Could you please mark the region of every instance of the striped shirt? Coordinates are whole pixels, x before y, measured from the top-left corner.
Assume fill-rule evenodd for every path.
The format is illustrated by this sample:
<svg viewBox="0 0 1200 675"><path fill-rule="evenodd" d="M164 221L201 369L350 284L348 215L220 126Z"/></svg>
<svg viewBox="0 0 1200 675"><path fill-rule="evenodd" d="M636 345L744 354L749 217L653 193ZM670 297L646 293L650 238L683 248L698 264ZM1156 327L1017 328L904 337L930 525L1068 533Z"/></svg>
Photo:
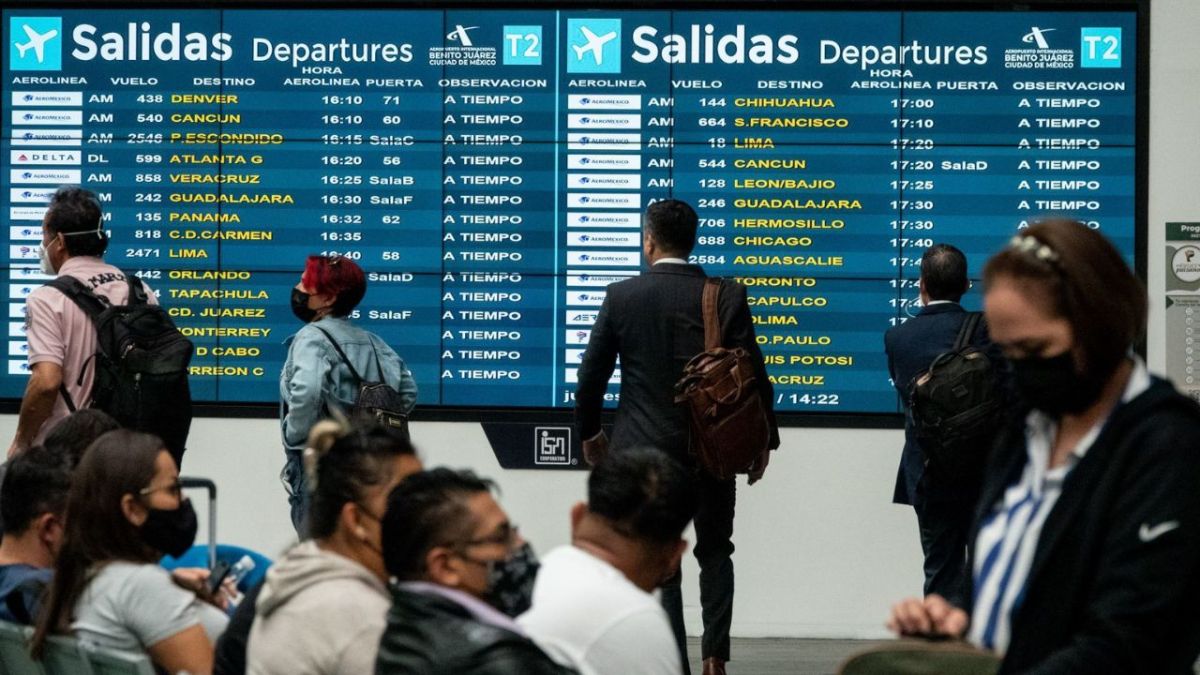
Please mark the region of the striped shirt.
<svg viewBox="0 0 1200 675"><path fill-rule="evenodd" d="M982 524L977 537L973 570L974 600L969 639L973 644L1003 655L1010 644L1012 618L1021 605L1043 525L1060 497L1065 479L1093 445L1108 418L1098 421L1078 443L1063 465L1049 469L1051 452L1057 432L1057 420L1035 409L1027 415L1025 432L1028 460L1017 483L1009 487ZM1134 367L1121 398L1122 404L1134 399L1150 387L1151 379L1144 363L1139 357L1133 355Z"/></svg>

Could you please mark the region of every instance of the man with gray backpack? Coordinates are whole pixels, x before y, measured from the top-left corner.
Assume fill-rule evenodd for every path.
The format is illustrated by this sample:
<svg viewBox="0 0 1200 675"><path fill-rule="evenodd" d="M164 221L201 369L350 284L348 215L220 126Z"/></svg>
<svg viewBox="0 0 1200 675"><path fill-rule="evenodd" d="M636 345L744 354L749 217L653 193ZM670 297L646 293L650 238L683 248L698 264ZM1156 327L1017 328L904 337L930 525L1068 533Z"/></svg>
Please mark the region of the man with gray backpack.
<svg viewBox="0 0 1200 675"><path fill-rule="evenodd" d="M969 287L966 258L960 250L946 243L928 247L921 260L920 291L922 310L909 320L888 330L884 337L890 375L906 412L905 443L892 501L915 507L924 557L925 594L937 593L953 601L965 591L967 536L981 486L982 469L992 435L1003 416L999 359L991 345L981 313L968 312L958 303Z"/></svg>

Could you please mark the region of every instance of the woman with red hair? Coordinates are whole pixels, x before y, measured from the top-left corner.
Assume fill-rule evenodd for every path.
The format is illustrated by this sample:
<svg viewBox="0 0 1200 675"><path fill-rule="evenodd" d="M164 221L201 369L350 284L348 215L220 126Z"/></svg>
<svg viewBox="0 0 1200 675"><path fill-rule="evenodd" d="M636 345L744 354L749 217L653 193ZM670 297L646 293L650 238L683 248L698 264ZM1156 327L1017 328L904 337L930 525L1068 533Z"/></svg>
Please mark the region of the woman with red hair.
<svg viewBox="0 0 1200 675"><path fill-rule="evenodd" d="M305 325L288 340L288 354L280 378L281 428L286 460L281 478L288 493L293 523L300 537L305 537L306 489L302 458L305 442L313 425L334 410L351 411L362 379L388 384L401 395L408 412L416 401L417 388L411 373L402 359L381 338L353 324L349 317L366 293L366 278L361 268L350 259L339 256L309 256L303 273L291 296L292 311Z"/></svg>

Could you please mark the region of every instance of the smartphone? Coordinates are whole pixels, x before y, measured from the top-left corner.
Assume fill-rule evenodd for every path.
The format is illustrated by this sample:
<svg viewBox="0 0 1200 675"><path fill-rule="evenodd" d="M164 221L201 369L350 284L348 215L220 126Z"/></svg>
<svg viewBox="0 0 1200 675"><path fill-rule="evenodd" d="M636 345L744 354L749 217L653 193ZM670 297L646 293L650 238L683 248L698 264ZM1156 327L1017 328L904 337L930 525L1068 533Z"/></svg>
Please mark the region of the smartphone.
<svg viewBox="0 0 1200 675"><path fill-rule="evenodd" d="M216 594L225 579L229 574L232 568L231 564L226 561L218 561L216 565L211 571L206 583L206 587L209 595L212 596Z"/></svg>

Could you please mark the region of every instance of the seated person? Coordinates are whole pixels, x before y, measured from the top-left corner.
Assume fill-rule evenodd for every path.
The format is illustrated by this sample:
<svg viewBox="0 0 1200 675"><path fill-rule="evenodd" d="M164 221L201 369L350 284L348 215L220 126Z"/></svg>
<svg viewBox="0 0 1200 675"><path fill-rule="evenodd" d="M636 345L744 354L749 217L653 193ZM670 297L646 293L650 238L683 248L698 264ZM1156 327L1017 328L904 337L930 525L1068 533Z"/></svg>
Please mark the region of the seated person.
<svg viewBox="0 0 1200 675"><path fill-rule="evenodd" d="M667 614L651 592L675 573L688 546L682 533L697 511L697 498L690 478L682 466L657 449L645 448L613 452L592 471L588 481L588 503L577 503L571 511L572 544L558 548L545 556L534 587L532 608L517 621L540 646L560 661L572 664L586 675L617 673L625 675L680 675L682 664Z"/></svg>
<svg viewBox="0 0 1200 675"><path fill-rule="evenodd" d="M111 416L97 409L85 408L72 413L55 424L48 433L43 443L44 448L66 459L68 471L73 471L86 448L102 434L120 427ZM2 495L3 476L12 463L0 464L0 495ZM0 535L3 535L3 518L0 514Z"/></svg>
<svg viewBox="0 0 1200 675"><path fill-rule="evenodd" d="M105 433L120 428L116 420L101 410L93 408L81 408L56 423L47 434L43 444L49 450L63 454L66 458L69 469L73 470L79 463L88 447L97 439Z"/></svg>
<svg viewBox="0 0 1200 675"><path fill-rule="evenodd" d="M208 675L212 671L213 643L229 621L221 609L198 598L197 591L180 588L157 562L165 555L180 556L193 544L198 524L190 501L182 496L175 461L156 436L118 429L103 435L88 449L72 477L67 501L65 531L51 586L31 644L33 657L41 659L50 633L70 631L82 641L115 650L146 652L155 665L168 672L186 671L194 675Z"/></svg>
<svg viewBox="0 0 1200 675"><path fill-rule="evenodd" d="M383 547L387 570L399 581L393 588L393 603L384 632L375 673L379 675L553 675L572 672L557 665L523 634L521 626L490 603L496 579L512 576L508 568L513 565L523 541L491 494L492 484L468 472L441 468L410 476L391 493L384 521Z"/></svg>
<svg viewBox="0 0 1200 675"><path fill-rule="evenodd" d="M403 436L366 422L349 428L328 420L313 427L305 454L310 492L308 522L312 539L298 544L271 567L255 601L256 611L246 653L246 671L256 675L372 673L390 602L381 544L381 526L389 492L401 481L422 468L409 443Z"/></svg>
<svg viewBox="0 0 1200 675"><path fill-rule="evenodd" d="M64 457L41 446L35 446L9 462L0 496L0 512L10 527L0 542L0 620L30 625L37 614L42 593L51 581L55 559L62 540L64 514L70 478Z"/></svg>
<svg viewBox="0 0 1200 675"><path fill-rule="evenodd" d="M258 596L265 585L265 579L246 591L240 602L232 613L226 630L217 641L214 653L214 675L245 675L247 667L247 655L249 638L256 615Z"/></svg>
<svg viewBox="0 0 1200 675"><path fill-rule="evenodd" d="M958 606L935 594L895 605L890 625L899 634L961 638L1004 658L999 673L1142 673L1191 675L1200 647L1200 582L1200 490L1200 408L1166 381L1153 377L1132 348L1144 334L1147 306L1146 291L1114 246L1099 233L1076 221L1050 220L1025 228L984 270L986 316L993 339L1010 362L1014 385L1025 404L991 448L970 551L970 592Z"/></svg>

